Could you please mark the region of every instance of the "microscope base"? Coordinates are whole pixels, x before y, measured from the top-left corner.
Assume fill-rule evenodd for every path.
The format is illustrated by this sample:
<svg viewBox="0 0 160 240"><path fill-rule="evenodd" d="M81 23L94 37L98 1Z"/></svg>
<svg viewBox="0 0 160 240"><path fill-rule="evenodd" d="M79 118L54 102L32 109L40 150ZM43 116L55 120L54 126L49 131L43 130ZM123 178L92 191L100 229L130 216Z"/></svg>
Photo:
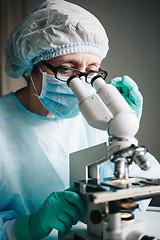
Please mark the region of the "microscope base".
<svg viewBox="0 0 160 240"><path fill-rule="evenodd" d="M104 222L104 236L102 236L102 238L97 237L91 234L87 231L87 227L86 225L82 223L78 223L70 232L62 236L59 236L58 240L139 240L145 235L144 232L144 222L140 220L136 219L137 220L133 220L123 223L122 224L121 231L118 233L117 233L113 231L107 231L107 229L108 223Z"/></svg>

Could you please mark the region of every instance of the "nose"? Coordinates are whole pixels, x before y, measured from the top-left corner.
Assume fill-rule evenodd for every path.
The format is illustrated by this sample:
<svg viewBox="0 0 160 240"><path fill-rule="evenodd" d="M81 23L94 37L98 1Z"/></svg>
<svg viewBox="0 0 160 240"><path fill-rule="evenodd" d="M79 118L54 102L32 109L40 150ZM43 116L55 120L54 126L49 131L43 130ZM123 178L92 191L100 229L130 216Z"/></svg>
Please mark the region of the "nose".
<svg viewBox="0 0 160 240"><path fill-rule="evenodd" d="M88 67L82 64L77 66L76 65L76 69L81 72L85 72L86 71L86 67Z"/></svg>

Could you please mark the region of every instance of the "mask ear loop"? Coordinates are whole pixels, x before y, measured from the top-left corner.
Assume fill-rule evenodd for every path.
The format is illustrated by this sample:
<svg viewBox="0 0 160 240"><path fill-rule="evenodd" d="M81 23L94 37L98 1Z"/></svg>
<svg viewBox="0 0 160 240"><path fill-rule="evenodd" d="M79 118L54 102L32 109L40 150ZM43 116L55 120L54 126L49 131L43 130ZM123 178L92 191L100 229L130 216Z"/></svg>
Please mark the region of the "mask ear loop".
<svg viewBox="0 0 160 240"><path fill-rule="evenodd" d="M33 80L32 75L30 75L30 79L31 81L36 94L33 94L39 96L38 92L35 85Z"/></svg>
<svg viewBox="0 0 160 240"><path fill-rule="evenodd" d="M31 74L30 73L30 78L34 89L36 94L33 95L39 96L38 92L35 85ZM37 66L39 70L42 74L43 76L43 73L41 69L40 69L38 65Z"/></svg>

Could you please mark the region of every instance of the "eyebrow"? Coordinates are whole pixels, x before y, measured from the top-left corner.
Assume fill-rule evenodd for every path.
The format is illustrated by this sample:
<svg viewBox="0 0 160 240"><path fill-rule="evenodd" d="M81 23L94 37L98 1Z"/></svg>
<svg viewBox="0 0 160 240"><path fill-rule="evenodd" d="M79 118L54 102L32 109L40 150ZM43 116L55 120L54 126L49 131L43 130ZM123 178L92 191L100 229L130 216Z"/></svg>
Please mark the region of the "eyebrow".
<svg viewBox="0 0 160 240"><path fill-rule="evenodd" d="M77 60L69 60L67 61L59 61L58 63L61 65L68 63L73 65L76 66L82 65L77 61L79 60L75 61ZM94 62L92 63L90 63L86 66L92 66L93 65L99 67L100 65L100 63Z"/></svg>

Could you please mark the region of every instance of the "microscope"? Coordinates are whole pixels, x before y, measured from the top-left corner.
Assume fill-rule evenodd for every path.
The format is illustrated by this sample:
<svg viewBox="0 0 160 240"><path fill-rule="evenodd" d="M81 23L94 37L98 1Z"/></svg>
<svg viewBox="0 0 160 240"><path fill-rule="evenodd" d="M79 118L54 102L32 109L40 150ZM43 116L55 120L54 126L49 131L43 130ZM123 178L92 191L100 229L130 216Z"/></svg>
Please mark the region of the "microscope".
<svg viewBox="0 0 160 240"><path fill-rule="evenodd" d="M78 76L73 76L68 79L68 85L72 90L76 96L79 102L79 109L90 126L102 130L107 131L111 137L104 143L85 149L70 154L70 186L74 185L78 188L79 194L85 201L87 210L85 215L81 220L86 228L73 231L67 234L64 239L91 240L138 240L155 239L157 238L146 236L143 222L134 218L133 210L137 208L140 200L150 198L156 195L160 194L160 183L159 179L154 179L134 178L129 176L129 167L133 164L137 164L142 170L147 171L150 167L150 163L147 157L147 149L143 146L138 146L138 141L135 136L139 128L139 120L136 113L125 100L116 87L106 83L101 77L97 75L92 79L91 84L93 88L97 91L92 94L88 93L84 83ZM101 183L99 177L99 165L109 160L114 164L114 177L104 179Z"/></svg>

